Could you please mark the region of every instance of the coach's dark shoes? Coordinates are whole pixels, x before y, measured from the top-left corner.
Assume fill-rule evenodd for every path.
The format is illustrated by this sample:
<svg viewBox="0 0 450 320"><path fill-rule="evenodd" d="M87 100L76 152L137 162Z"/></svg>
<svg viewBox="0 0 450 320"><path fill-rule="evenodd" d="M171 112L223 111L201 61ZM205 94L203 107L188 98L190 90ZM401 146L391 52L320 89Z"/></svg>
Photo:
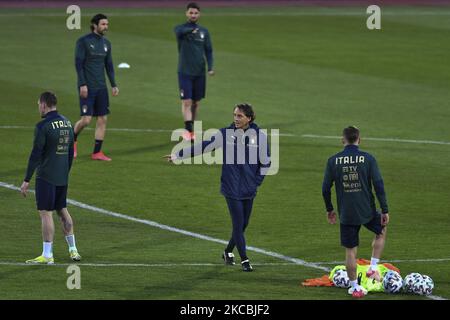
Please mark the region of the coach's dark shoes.
<svg viewBox="0 0 450 320"><path fill-rule="evenodd" d="M253 269L248 259L246 260L245 260L241 262L242 268L243 271L246 272L252 272L253 270Z"/></svg>
<svg viewBox="0 0 450 320"><path fill-rule="evenodd" d="M235 265L234 254L232 252L228 252L224 251L222 257L226 265Z"/></svg>

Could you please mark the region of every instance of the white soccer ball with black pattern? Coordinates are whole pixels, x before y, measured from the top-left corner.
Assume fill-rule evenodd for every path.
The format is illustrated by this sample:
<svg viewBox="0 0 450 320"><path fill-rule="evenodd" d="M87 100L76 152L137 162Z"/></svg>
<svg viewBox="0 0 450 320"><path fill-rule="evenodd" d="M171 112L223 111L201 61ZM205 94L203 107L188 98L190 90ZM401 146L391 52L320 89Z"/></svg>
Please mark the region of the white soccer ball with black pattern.
<svg viewBox="0 0 450 320"><path fill-rule="evenodd" d="M347 270L339 269L337 270L336 270L333 276L332 282L336 287L345 288L349 288L350 286L350 281L346 271Z"/></svg>
<svg viewBox="0 0 450 320"><path fill-rule="evenodd" d="M408 274L404 279L403 284L403 290L407 293L414 293L414 291L413 287L415 283L422 279L422 276L418 273L410 273L412 274Z"/></svg>
<svg viewBox="0 0 450 320"><path fill-rule="evenodd" d="M426 275L422 275L420 279L418 278L417 277L416 281L413 286L413 292L414 294L423 295L429 295L431 294L434 287L434 283L430 277Z"/></svg>
<svg viewBox="0 0 450 320"><path fill-rule="evenodd" d="M424 288L425 295L429 295L433 293L432 292L434 288L434 282L431 277L430 277L427 275L422 275L422 277L425 283L425 290Z"/></svg>
<svg viewBox="0 0 450 320"><path fill-rule="evenodd" d="M401 290L403 286L403 280L399 273L395 271L391 270L390 270L388 271L387 271L383 279L383 285L385 292L392 293L399 293Z"/></svg>

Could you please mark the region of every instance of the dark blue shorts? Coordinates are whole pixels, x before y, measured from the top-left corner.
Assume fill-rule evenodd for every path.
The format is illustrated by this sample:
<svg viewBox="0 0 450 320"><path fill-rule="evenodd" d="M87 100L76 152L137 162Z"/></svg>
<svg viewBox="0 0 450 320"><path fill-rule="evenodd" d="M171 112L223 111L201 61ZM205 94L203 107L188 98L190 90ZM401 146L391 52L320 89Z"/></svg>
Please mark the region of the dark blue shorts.
<svg viewBox="0 0 450 320"><path fill-rule="evenodd" d="M187 75L180 73L178 73L179 86L180 94L180 99L184 100L191 99L195 101L199 101L205 97L206 85L206 75L197 76L193 76Z"/></svg>
<svg viewBox="0 0 450 320"><path fill-rule="evenodd" d="M353 248L359 246L359 231L362 225L348 225L340 224L340 229L341 245L347 248ZM381 225L381 214L376 214L374 218L370 221L364 225L367 229L378 235L382 233L384 226Z"/></svg>
<svg viewBox="0 0 450 320"><path fill-rule="evenodd" d="M36 179L35 189L36 201L38 210L45 210L47 211L60 210L67 207L67 203L66 202L68 186L56 186L42 179Z"/></svg>
<svg viewBox="0 0 450 320"><path fill-rule="evenodd" d="M109 101L108 90L107 88L99 89L88 89L88 98L80 98L80 116L102 116L106 115L110 113L109 108Z"/></svg>

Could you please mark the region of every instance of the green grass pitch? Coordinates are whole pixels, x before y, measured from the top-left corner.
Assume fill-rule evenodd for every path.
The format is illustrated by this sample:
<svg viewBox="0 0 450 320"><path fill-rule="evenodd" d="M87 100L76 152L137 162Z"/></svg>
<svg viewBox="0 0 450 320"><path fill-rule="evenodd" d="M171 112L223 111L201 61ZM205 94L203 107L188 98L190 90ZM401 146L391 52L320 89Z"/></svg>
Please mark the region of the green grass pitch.
<svg viewBox="0 0 450 320"><path fill-rule="evenodd" d="M321 194L321 183L326 159L341 149L339 139L313 138L301 135L338 136L344 126L355 124L362 130L363 148L377 157L385 182L391 215L384 260L395 260L403 275L414 272L431 275L435 282L434 295L450 299L450 221L448 217L450 177L450 107L450 65L448 61L450 26L450 7L383 7L381 31L367 30L365 8L269 8L204 8L201 23L210 29L214 46L216 76L208 79L207 98L202 102L199 116L205 128L219 128L231 123L233 104L244 101L254 104L258 125L291 134L280 138L280 172L276 175L267 177L257 196L249 228L246 234L248 245L312 262L343 261L344 251L339 244L339 227L327 225ZM121 96L112 98L108 128L161 129L166 131L146 132L108 131L103 150L114 159L111 163L92 162L89 157L93 144L93 131L84 131L79 138L79 154L71 173L69 198L94 206L220 239L229 239L231 228L226 204L219 192L220 166L176 166L165 163L162 156L170 152L175 143L170 141L170 130L182 127L176 72L177 54L173 26L184 21L183 10L167 9L82 9L82 30L67 31L65 10L1 9L0 14L1 62L0 81L0 182L20 186L32 143L33 126L39 119L36 103L39 94L48 88L58 94L60 112L76 122L79 113L73 53L76 39L88 31L88 19L99 10L111 16L108 37L112 41L115 66L122 62L130 63L131 69L115 69ZM224 245L69 206L76 224L77 245L85 263L95 264L81 267L81 290L67 290L66 265L46 267L18 265L41 253L40 223L32 194L25 200L17 192L1 187L0 192L0 299L350 299L344 290L333 288L304 288L299 283L305 279L322 276L326 272L250 251L256 271L245 275L238 267L224 267L220 256ZM70 264L65 243L57 224L54 253L57 264ZM359 257L370 258L371 233L362 230ZM427 299L420 296L369 294L366 299ZM448 142L440 144L388 141L389 138ZM387 139L379 141L367 140L363 137ZM125 264L121 266L101 266L97 264Z"/></svg>

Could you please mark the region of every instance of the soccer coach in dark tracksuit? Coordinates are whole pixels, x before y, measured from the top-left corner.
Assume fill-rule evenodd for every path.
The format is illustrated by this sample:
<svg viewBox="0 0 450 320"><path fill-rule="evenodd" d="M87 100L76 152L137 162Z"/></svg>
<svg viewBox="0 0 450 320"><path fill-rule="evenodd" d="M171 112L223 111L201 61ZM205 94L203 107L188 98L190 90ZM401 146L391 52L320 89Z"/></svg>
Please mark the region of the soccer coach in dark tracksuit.
<svg viewBox="0 0 450 320"><path fill-rule="evenodd" d="M235 265L233 251L234 247L237 247L241 260L242 270L248 272L253 271L246 252L246 244L244 232L248 225L257 188L262 184L265 175L263 171L270 167L270 154L266 135L261 132L258 126L254 122L255 114L250 104L238 104L234 109L234 123L228 127L220 129L209 141L203 141L201 147L197 145L185 148L176 154L166 156L169 161L186 158L209 152L215 149L223 148L223 160L221 180L221 193L225 196L232 220L232 235L222 257L227 265Z"/></svg>
<svg viewBox="0 0 450 320"><path fill-rule="evenodd" d="M351 284L348 293L357 299L362 297L368 292L357 283L356 270L356 256L359 243L359 231L362 224L376 235L372 244L373 249L371 263L367 276L380 281L380 274L377 266L384 247L386 236L386 226L389 221L388 207L385 193L383 180L378 167L376 159L368 153L359 150L360 138L360 133L358 128L351 126L344 129L342 141L345 146L344 150L328 159L323 182L322 191L330 224L336 224L336 215L331 200L331 186L335 183L336 192L340 222L340 229L341 243L346 249L346 268ZM381 215L376 209L375 201L372 191L373 187L381 207Z"/></svg>

